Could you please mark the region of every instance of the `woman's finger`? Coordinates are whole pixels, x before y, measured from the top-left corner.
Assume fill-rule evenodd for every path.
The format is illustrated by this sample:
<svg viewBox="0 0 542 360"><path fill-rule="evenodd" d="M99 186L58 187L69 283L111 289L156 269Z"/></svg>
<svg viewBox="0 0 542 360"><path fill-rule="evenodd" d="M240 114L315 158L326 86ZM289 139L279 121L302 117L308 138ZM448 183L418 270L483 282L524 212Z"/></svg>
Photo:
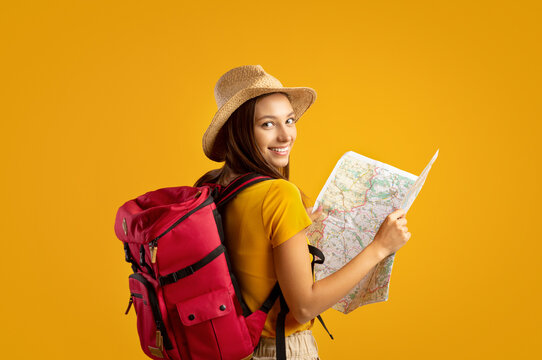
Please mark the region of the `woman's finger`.
<svg viewBox="0 0 542 360"><path fill-rule="evenodd" d="M323 210L322 206L319 206L315 212L312 212L313 207L307 209L308 214L312 222L316 220L322 215L323 211Z"/></svg>

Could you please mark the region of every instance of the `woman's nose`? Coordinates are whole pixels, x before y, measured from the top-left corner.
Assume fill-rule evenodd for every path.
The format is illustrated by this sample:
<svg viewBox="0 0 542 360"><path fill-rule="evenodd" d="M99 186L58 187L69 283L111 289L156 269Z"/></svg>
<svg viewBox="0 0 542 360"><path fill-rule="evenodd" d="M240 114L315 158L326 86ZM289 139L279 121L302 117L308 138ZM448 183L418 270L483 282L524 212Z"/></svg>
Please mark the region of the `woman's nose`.
<svg viewBox="0 0 542 360"><path fill-rule="evenodd" d="M288 142L292 140L292 130L284 126L283 126L279 128L277 137L279 141L284 142Z"/></svg>

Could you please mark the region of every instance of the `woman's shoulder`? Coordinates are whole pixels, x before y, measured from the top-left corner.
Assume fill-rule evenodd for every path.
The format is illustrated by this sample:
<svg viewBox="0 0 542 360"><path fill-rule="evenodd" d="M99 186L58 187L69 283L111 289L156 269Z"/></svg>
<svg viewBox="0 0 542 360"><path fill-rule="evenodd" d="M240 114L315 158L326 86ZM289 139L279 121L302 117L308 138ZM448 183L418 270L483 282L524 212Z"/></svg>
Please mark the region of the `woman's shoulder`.
<svg viewBox="0 0 542 360"><path fill-rule="evenodd" d="M269 191L272 192L279 194L288 195L299 195L300 193L298 187L293 183L285 179L273 179L271 180L267 180L270 182L269 187Z"/></svg>
<svg viewBox="0 0 542 360"><path fill-rule="evenodd" d="M261 204L261 211L264 228L269 235L273 248L287 240L312 223L308 215L301 197L301 192L295 184L286 180L280 179L278 180L273 180L265 197Z"/></svg>
<svg viewBox="0 0 542 360"><path fill-rule="evenodd" d="M264 201L264 207L266 204L279 203L302 203L301 193L298 187L293 183L287 180L283 179L274 179L272 180L264 181L264 183L269 183L266 185L266 189L263 201Z"/></svg>
<svg viewBox="0 0 542 360"><path fill-rule="evenodd" d="M263 203L264 208L265 207L271 204L283 202L286 201L293 202L301 201L301 195L297 186L293 183L284 179L271 179L259 182L242 191L239 197L243 202L254 203Z"/></svg>

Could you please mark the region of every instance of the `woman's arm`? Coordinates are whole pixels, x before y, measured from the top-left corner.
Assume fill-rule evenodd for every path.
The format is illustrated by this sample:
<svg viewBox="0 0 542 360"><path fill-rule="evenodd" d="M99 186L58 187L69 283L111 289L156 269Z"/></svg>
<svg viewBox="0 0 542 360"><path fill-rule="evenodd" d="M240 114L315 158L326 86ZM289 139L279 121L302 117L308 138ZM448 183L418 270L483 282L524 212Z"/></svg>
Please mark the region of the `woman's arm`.
<svg viewBox="0 0 542 360"><path fill-rule="evenodd" d="M335 304L360 282L373 267L389 255L395 252L409 240L411 234L407 232L405 214L403 210L397 210L388 216L381 226L374 239L367 247L339 270L327 277L313 283L312 274L305 230L303 230L273 249L274 264L277 277L283 294L293 316L300 323L304 323L312 319Z"/></svg>
<svg viewBox="0 0 542 360"><path fill-rule="evenodd" d="M280 245L274 248L273 253L276 274L283 294L292 314L296 321L302 324L309 321L332 306L345 296L350 290L356 286L371 269L386 256L371 244L342 268L329 276L313 283L305 229Z"/></svg>

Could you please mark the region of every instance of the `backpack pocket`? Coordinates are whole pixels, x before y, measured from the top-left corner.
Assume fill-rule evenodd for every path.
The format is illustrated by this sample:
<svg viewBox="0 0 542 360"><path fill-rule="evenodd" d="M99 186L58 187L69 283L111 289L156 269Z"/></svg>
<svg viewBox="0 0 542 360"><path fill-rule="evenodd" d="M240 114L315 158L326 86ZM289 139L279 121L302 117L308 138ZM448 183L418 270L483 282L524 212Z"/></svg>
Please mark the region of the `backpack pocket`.
<svg viewBox="0 0 542 360"><path fill-rule="evenodd" d="M234 295L226 289L220 289L181 302L176 304L179 316L184 327L190 354L193 359L239 359L244 358L251 354L253 349L248 331L244 322L237 318L243 316L239 314L234 301Z"/></svg>
<svg viewBox="0 0 542 360"><path fill-rule="evenodd" d="M169 359L165 350L172 350L172 345L166 329L163 320L155 290L153 284L140 273L135 273L129 276L129 286L131 294L130 299L130 304L133 304L137 317L137 327L142 349L146 355L153 359Z"/></svg>

